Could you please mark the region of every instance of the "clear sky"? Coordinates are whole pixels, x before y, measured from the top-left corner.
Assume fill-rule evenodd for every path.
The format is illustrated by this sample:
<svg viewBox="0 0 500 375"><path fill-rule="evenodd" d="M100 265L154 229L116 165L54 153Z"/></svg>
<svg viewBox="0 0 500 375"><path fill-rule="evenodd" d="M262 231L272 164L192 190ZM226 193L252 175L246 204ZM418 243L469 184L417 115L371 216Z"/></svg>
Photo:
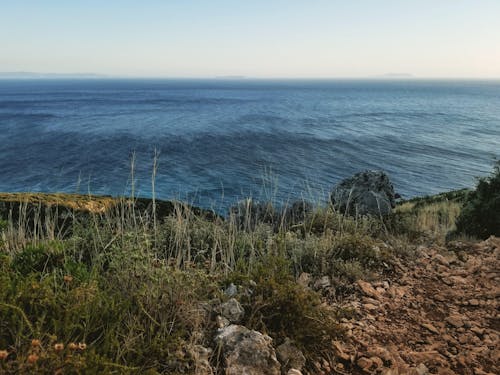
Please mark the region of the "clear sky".
<svg viewBox="0 0 500 375"><path fill-rule="evenodd" d="M0 0L0 72L21 71L63 73L94 73L123 76L203 77L238 75L253 77L372 77L392 73L408 73L418 77L437 77L500 78L500 0L211 0Z"/></svg>

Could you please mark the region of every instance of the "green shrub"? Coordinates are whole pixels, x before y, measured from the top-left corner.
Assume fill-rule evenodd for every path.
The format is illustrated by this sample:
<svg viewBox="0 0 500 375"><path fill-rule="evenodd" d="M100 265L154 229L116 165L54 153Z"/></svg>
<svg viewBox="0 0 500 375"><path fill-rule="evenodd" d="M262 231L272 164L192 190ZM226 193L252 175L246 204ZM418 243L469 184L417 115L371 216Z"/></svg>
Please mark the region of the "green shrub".
<svg viewBox="0 0 500 375"><path fill-rule="evenodd" d="M255 264L248 277L255 283L247 288L252 291L241 298L246 312L244 324L249 328L268 333L277 343L288 337L304 350L305 355L310 359L318 358L323 351L327 351L331 346L331 339L342 335L343 331L337 323L337 311L322 304L319 294L303 287L296 282L292 274L290 262L286 258L275 256L268 256L262 258ZM238 279L233 275L233 280Z"/></svg>
<svg viewBox="0 0 500 375"><path fill-rule="evenodd" d="M492 174L488 177L479 179L476 189L470 193L456 223L457 232L466 235L484 239L491 235L500 235L500 161L498 161L495 166Z"/></svg>

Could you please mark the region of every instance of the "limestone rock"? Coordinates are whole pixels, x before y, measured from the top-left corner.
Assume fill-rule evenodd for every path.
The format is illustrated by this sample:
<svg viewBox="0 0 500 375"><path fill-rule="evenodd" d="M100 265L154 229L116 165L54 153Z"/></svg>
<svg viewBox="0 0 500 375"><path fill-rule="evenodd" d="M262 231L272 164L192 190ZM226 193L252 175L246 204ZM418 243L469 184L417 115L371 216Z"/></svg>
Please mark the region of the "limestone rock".
<svg viewBox="0 0 500 375"><path fill-rule="evenodd" d="M389 214L395 206L395 194L393 186L385 172L381 171L365 171L356 174L350 178L344 179L334 187L330 197L332 203L335 208L341 212L351 215L374 215L376 216Z"/></svg>
<svg viewBox="0 0 500 375"><path fill-rule="evenodd" d="M276 353L279 360L284 368L287 369L293 368L294 369L301 370L305 365L306 359L302 352L295 346L289 338L286 338L283 344L282 344L276 348Z"/></svg>
<svg viewBox="0 0 500 375"><path fill-rule="evenodd" d="M226 366L225 375L238 375L242 374L249 375L280 375L280 365L277 360L275 351L271 344L273 340L268 336L239 325L231 325L219 330L215 340L222 350Z"/></svg>
<svg viewBox="0 0 500 375"><path fill-rule="evenodd" d="M236 299L232 298L226 302L221 305L221 312L222 316L229 320L232 323L236 323L240 322L243 317L245 312L243 308L239 302Z"/></svg>

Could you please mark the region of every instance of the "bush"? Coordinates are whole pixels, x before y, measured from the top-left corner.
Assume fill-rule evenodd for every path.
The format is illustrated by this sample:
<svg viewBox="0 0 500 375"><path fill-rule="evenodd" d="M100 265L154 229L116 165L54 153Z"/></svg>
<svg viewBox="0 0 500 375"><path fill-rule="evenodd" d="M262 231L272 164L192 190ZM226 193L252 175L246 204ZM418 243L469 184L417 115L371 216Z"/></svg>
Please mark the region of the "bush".
<svg viewBox="0 0 500 375"><path fill-rule="evenodd" d="M479 179L476 189L470 193L466 202L456 222L456 227L458 233L483 239L485 239L491 235L500 235L500 161L497 161L492 174L488 177Z"/></svg>

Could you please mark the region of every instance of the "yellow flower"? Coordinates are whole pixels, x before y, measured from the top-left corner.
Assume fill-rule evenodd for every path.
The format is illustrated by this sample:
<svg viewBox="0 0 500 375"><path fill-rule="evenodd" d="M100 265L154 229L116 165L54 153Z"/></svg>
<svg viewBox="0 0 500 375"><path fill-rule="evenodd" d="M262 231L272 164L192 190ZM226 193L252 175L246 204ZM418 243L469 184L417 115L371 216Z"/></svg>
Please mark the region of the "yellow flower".
<svg viewBox="0 0 500 375"><path fill-rule="evenodd" d="M32 364L36 362L39 358L40 357L36 354L32 354L28 356L27 361Z"/></svg>
<svg viewBox="0 0 500 375"><path fill-rule="evenodd" d="M59 352L63 350L64 348L64 344L60 343L56 343L54 346L54 350L57 352Z"/></svg>
<svg viewBox="0 0 500 375"><path fill-rule="evenodd" d="M0 350L0 360L4 360L8 357L9 353L8 354L7 350Z"/></svg>
<svg viewBox="0 0 500 375"><path fill-rule="evenodd" d="M78 347L80 350L85 350L87 347L88 346L84 343L80 343L79 342Z"/></svg>
<svg viewBox="0 0 500 375"><path fill-rule="evenodd" d="M68 348L73 351L74 350L78 349L78 345L77 344L72 342L73 343L69 343L68 346Z"/></svg>

